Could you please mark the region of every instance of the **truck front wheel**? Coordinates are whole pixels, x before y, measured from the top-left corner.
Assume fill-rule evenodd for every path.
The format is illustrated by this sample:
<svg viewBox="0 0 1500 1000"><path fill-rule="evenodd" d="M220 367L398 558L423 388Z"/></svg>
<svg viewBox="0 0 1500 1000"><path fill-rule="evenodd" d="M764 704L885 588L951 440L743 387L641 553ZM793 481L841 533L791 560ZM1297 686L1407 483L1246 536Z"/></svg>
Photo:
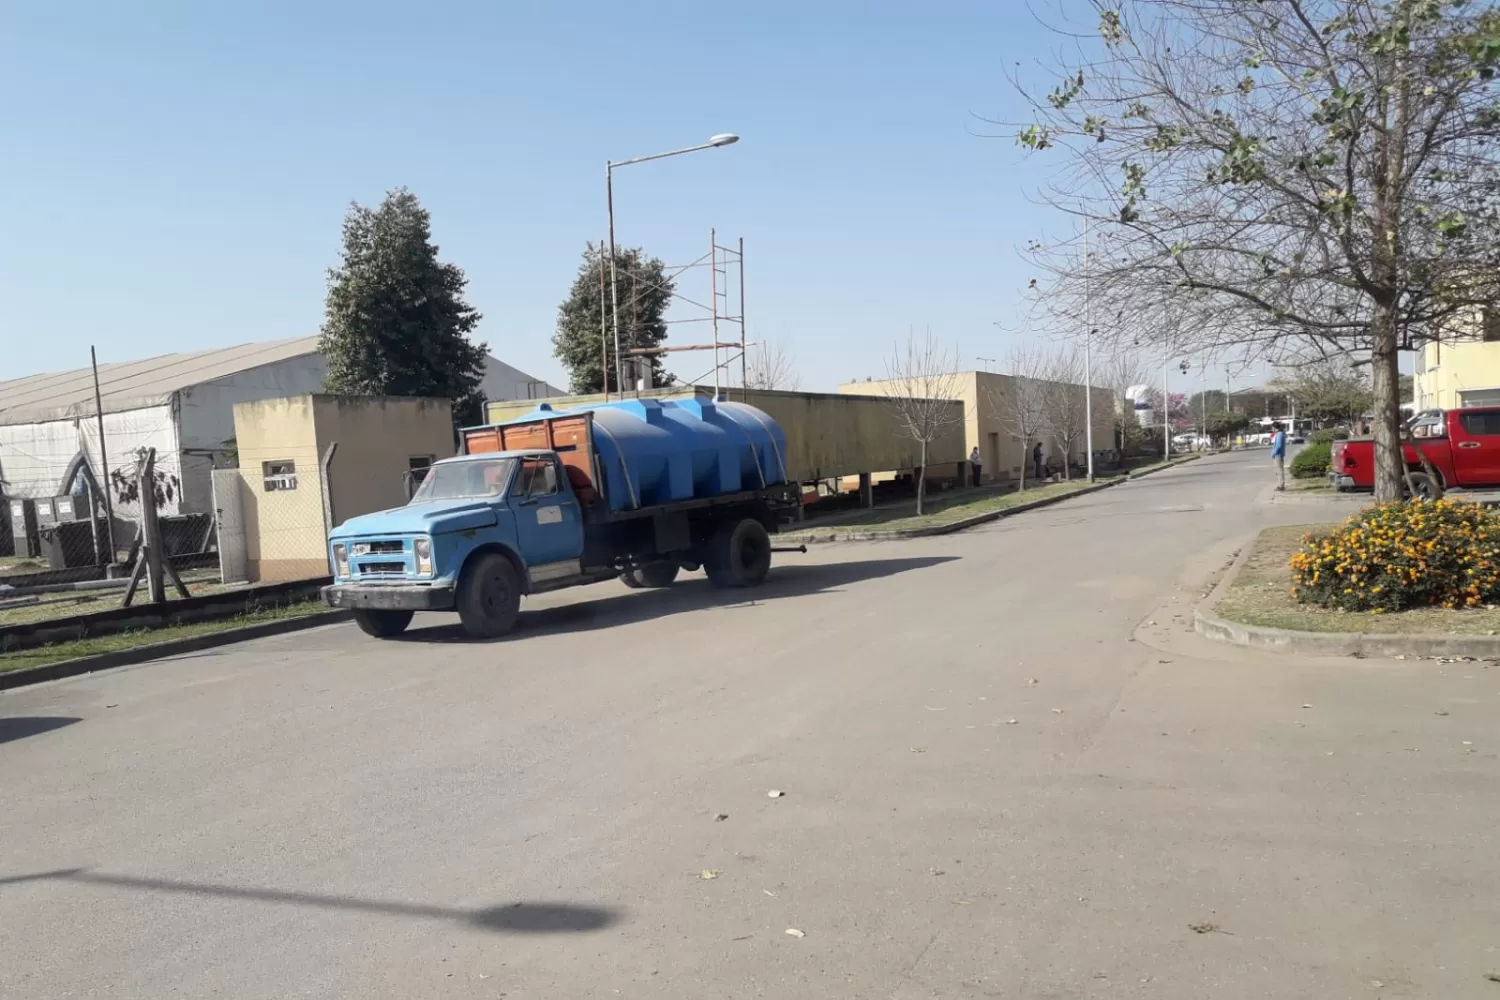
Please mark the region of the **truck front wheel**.
<svg viewBox="0 0 1500 1000"><path fill-rule="evenodd" d="M519 576L509 559L497 553L489 553L481 556L466 569L458 589L456 603L462 627L467 634L477 638L497 638L512 631L519 614L521 593Z"/></svg>
<svg viewBox="0 0 1500 1000"><path fill-rule="evenodd" d="M710 540L705 554L704 567L710 581L714 586L722 588L740 588L756 586L763 582L769 570L772 554L769 534L763 524L754 519L748 518L721 526Z"/></svg>
<svg viewBox="0 0 1500 1000"><path fill-rule="evenodd" d="M398 635L406 629L413 617L413 612L409 610L386 610L358 609L353 612L355 622L361 630L370 636L383 639Z"/></svg>

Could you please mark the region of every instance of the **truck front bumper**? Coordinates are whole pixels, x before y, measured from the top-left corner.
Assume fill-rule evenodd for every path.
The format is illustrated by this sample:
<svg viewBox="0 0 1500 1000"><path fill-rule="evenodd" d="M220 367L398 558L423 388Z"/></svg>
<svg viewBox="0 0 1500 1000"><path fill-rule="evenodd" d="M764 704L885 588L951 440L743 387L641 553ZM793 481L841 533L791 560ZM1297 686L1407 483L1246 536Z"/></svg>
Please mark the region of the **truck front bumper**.
<svg viewBox="0 0 1500 1000"><path fill-rule="evenodd" d="M320 592L324 603L335 608L385 610L451 610L454 606L454 589L452 584L415 585L387 584L374 585L354 584L337 584L323 587Z"/></svg>

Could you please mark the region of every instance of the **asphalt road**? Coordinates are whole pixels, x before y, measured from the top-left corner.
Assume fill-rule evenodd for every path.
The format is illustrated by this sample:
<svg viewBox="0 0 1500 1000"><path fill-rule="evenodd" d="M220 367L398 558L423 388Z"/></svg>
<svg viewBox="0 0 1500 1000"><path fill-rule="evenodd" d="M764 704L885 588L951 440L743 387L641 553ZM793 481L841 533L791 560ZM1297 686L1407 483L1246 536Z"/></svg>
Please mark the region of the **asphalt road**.
<svg viewBox="0 0 1500 1000"><path fill-rule="evenodd" d="M405 641L381 643L338 625L0 696L0 994L8 997L795 998L1500 997L1500 850L1500 669L1477 663L1287 659L1218 647L1189 633L1190 606L1239 540L1261 525L1329 518L1318 506L1267 503L1265 456L1220 456L949 538L827 547L783 559L751 601L712 591L699 575L664 593L599 586L538 599L510 641L463 643L442 615L419 621Z"/></svg>

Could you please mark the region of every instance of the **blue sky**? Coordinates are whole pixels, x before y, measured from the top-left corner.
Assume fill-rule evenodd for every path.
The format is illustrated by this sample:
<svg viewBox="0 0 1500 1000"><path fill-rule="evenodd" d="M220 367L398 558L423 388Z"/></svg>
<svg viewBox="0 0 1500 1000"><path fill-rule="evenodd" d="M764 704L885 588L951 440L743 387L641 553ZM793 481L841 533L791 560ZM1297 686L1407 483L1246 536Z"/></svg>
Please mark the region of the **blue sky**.
<svg viewBox="0 0 1500 1000"><path fill-rule="evenodd" d="M787 343L808 390L882 372L892 341L927 325L965 356L1002 356L1024 314L1022 289L1031 273L1015 249L1059 220L1028 201L1046 165L1028 162L1009 138L984 138L981 116L1019 113L1004 68L1045 54L1054 44L1018 2L635 3L396 3L0 2L0 85L7 96L0 160L0 291L5 303L0 379L86 365L91 342L105 361L316 332L345 207L405 184L429 207L443 257L465 269L491 352L537 376L564 382L549 339L584 244L604 232L603 161L687 146L724 130L741 134L739 145L622 169L616 176L617 238L677 264L705 253L710 225L726 242L745 237L750 334ZM685 277L682 292L706 299L706 273ZM709 366L705 355L672 364L686 378Z"/></svg>

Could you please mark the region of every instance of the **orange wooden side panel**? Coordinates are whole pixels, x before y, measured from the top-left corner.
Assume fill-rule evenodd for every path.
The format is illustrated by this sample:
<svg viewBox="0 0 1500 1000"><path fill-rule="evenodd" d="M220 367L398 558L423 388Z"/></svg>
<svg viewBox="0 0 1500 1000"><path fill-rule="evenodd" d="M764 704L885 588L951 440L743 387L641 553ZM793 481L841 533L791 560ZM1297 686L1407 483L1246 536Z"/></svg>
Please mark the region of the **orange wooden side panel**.
<svg viewBox="0 0 1500 1000"><path fill-rule="evenodd" d="M534 450L552 450L557 452L563 464L578 469L590 483L595 475L589 416L570 415L525 423L472 429L465 432L466 450L472 454L505 451Z"/></svg>

